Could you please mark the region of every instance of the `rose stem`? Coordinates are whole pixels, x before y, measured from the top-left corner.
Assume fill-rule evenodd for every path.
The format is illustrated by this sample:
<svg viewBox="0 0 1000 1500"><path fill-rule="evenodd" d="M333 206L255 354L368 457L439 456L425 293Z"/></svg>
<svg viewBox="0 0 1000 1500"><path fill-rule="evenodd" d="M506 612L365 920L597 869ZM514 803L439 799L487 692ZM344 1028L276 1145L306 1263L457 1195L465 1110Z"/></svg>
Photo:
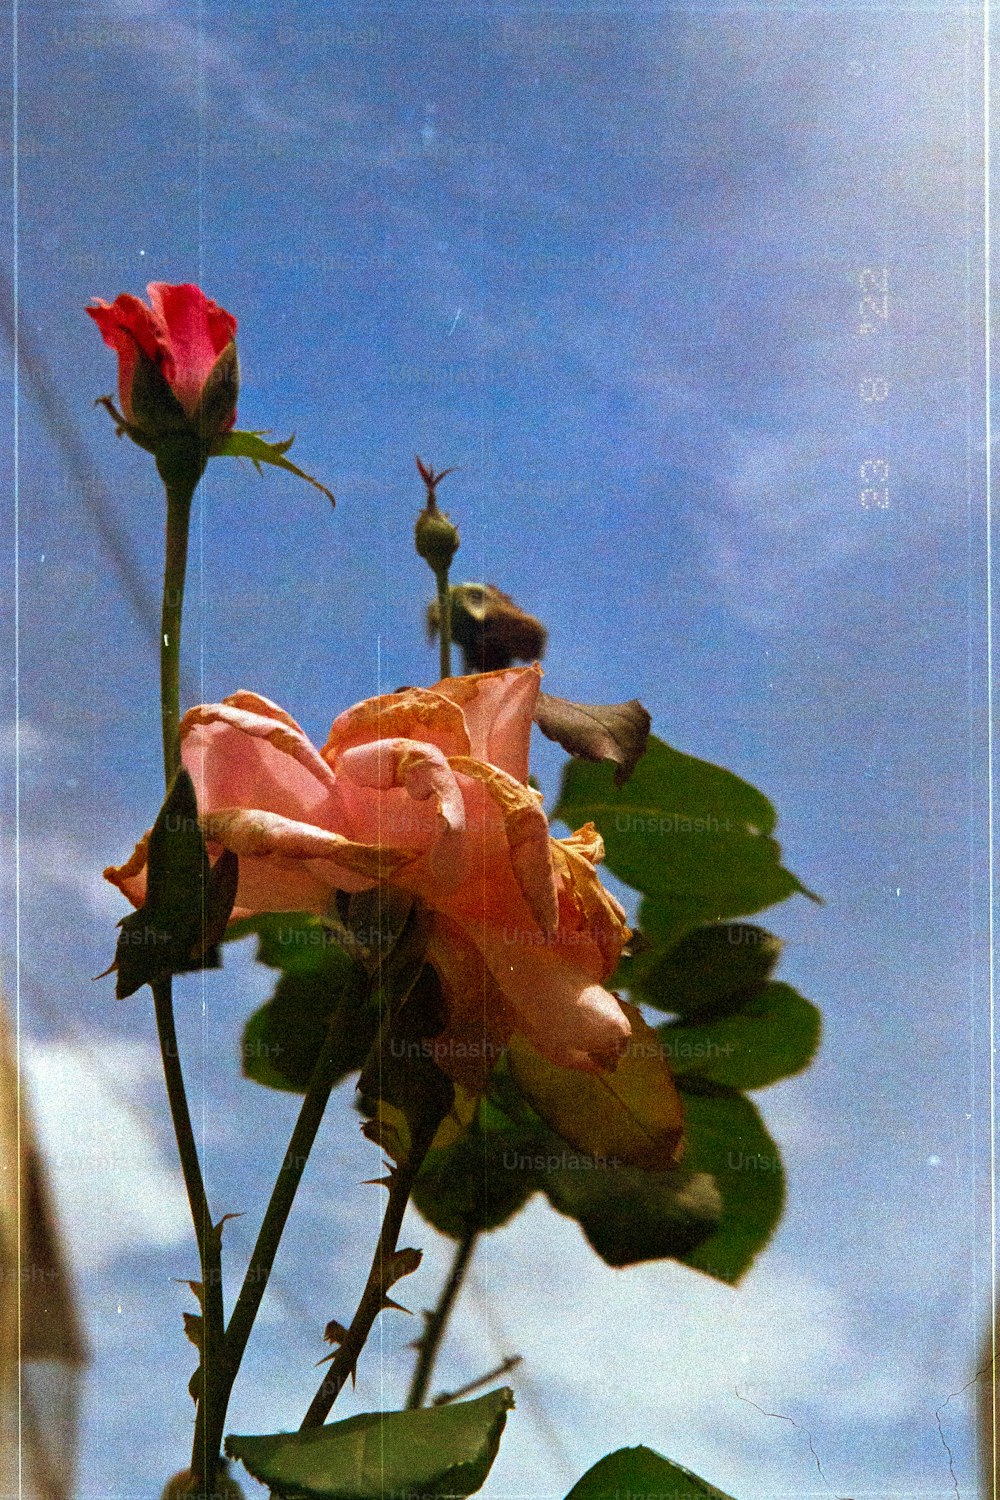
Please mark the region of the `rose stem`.
<svg viewBox="0 0 1000 1500"><path fill-rule="evenodd" d="M522 1355L513 1355L507 1357L496 1366L484 1374L470 1381L453 1391L442 1393L434 1397L432 1405L436 1407L450 1404L489 1384L514 1370L524 1361Z"/></svg>
<svg viewBox="0 0 1000 1500"><path fill-rule="evenodd" d="M224 1317L221 1269L221 1245L213 1227L188 1105L173 1012L172 979L168 977L152 986L155 1014L169 1105L198 1247L202 1275L204 1330L201 1366L202 1370L191 1467L209 1485L214 1481L221 1441L214 1434L222 1419L208 1420L213 1401L213 1380L217 1380L216 1356L222 1353ZM202 462L181 481L170 482L164 474L167 503L165 557L160 646L160 680L164 778L168 792L180 766L179 709L180 646L190 513L194 492L204 466Z"/></svg>
<svg viewBox="0 0 1000 1500"><path fill-rule="evenodd" d="M457 1299L478 1241L479 1229L469 1228L458 1243L449 1274L435 1308L427 1317L425 1330L419 1342L419 1352L406 1402L406 1409L420 1408L424 1403L433 1369L446 1326Z"/></svg>
<svg viewBox="0 0 1000 1500"><path fill-rule="evenodd" d="M345 1383L354 1373L358 1359L376 1318L384 1304L383 1266L394 1253L412 1187L440 1121L436 1119L423 1122L419 1138L415 1137L407 1158L392 1169L388 1186L388 1202L366 1285L353 1319L305 1415L300 1431L321 1425L325 1420Z"/></svg>
<svg viewBox="0 0 1000 1500"><path fill-rule="evenodd" d="M439 656L440 678L445 679L451 677L451 642L452 620L451 597L449 582L449 566L434 569L437 586L439 637Z"/></svg>
<svg viewBox="0 0 1000 1500"><path fill-rule="evenodd" d="M325 1042L312 1072L286 1154L267 1207L244 1280L226 1331L225 1342L228 1390L234 1382L268 1282L282 1234L335 1081L337 1058L333 1040L343 1020L336 1009L331 1017Z"/></svg>

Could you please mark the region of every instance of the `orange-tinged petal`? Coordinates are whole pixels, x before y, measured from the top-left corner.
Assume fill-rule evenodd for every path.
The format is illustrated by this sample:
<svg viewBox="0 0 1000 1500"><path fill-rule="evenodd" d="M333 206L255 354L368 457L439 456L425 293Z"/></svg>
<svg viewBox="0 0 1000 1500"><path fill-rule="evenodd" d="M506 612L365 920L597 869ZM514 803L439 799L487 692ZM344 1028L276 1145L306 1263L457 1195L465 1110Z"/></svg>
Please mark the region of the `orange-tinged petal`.
<svg viewBox="0 0 1000 1500"><path fill-rule="evenodd" d="M136 909L144 904L146 893L146 871L148 856L149 833L148 831L136 845L131 856L122 865L106 867L103 872L104 878L117 887Z"/></svg>
<svg viewBox="0 0 1000 1500"><path fill-rule="evenodd" d="M330 870L330 887L342 889L361 889L353 877L360 877L365 884L390 879L417 856L414 851L398 850L355 842L338 833L259 809L231 808L205 814L199 819L207 841L218 844L243 858L277 856L285 860L322 861ZM340 884L342 876L350 884Z"/></svg>
<svg viewBox="0 0 1000 1500"><path fill-rule="evenodd" d="M474 937L481 941L487 965L502 990L516 1028L527 1036L544 1056L560 1066L594 1072L613 1067L632 1030L617 998L589 977L579 964L572 933L561 941L558 932L548 937L529 930L486 928Z"/></svg>
<svg viewBox="0 0 1000 1500"><path fill-rule="evenodd" d="M399 692L364 701L345 711L334 721L321 754L326 761L335 765L337 756L352 747L384 739L410 739L437 746L446 756L471 753L470 741L461 709L446 697L434 691L420 688L409 688Z"/></svg>
<svg viewBox="0 0 1000 1500"><path fill-rule="evenodd" d="M556 840L563 848L571 850L587 859L593 866L602 862L605 856L605 847L603 838L592 821L589 821L568 837Z"/></svg>
<svg viewBox="0 0 1000 1500"><path fill-rule="evenodd" d="M612 974L631 935L622 906L602 884L592 861L593 842L589 839L585 828L569 839L552 839L552 856L559 887L560 933L572 932L580 938L581 958L585 946L595 956L596 968L593 977L604 980Z"/></svg>
<svg viewBox="0 0 1000 1500"><path fill-rule="evenodd" d="M435 685L433 691L461 707L469 737L470 747L468 752L473 758L492 765L523 782L527 781L530 737L532 718L540 687L542 669L537 665L504 669L486 673L445 679Z"/></svg>
<svg viewBox="0 0 1000 1500"><path fill-rule="evenodd" d="M547 819L542 808L540 794L502 770L469 757L453 757L448 761L453 771L480 783L501 815L513 872L525 901L544 932L554 931L558 924L558 894L553 867Z"/></svg>

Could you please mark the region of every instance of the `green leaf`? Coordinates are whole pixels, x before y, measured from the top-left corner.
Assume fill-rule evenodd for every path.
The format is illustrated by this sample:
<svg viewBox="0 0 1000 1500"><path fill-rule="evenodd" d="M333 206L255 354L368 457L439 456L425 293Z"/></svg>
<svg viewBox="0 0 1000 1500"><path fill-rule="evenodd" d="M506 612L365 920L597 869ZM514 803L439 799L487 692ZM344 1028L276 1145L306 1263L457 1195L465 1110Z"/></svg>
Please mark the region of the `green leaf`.
<svg viewBox="0 0 1000 1500"><path fill-rule="evenodd" d="M253 935L258 941L256 961L286 973L307 973L322 970L327 960L328 950L337 943L336 936L320 918L306 912L277 912L257 915L230 923L224 940L231 943Z"/></svg>
<svg viewBox="0 0 1000 1500"><path fill-rule="evenodd" d="M649 1448L641 1446L634 1448L623 1448L603 1458L580 1479L565 1500L679 1500L732 1500L732 1498L684 1468L670 1462Z"/></svg>
<svg viewBox="0 0 1000 1500"><path fill-rule="evenodd" d="M379 1020L378 1008L367 1003L368 989L365 973L321 920L304 913L274 913L251 918L232 925L226 937L258 936L258 961L283 970L271 999L253 1013L245 1026L242 1043L242 1068L245 1077L269 1088L304 1093L324 1043L329 1040L337 1054L335 1082L361 1067L377 1035ZM329 1025L336 1014L339 1023L332 1035Z"/></svg>
<svg viewBox="0 0 1000 1500"><path fill-rule="evenodd" d="M767 1243L780 1220L785 1194L784 1174L779 1152L754 1105L741 1093L688 1076L679 1079L685 1111L686 1135L685 1170L710 1173L722 1198L722 1217L717 1229L698 1246L678 1257L686 1264L728 1283L738 1282Z"/></svg>
<svg viewBox="0 0 1000 1500"><path fill-rule="evenodd" d="M533 1164L542 1123L519 1102L516 1092L500 1071L491 1082L492 1097L481 1100L471 1129L446 1148L429 1151L410 1197L424 1218L437 1230L455 1239L462 1239L470 1230L487 1231L505 1224L540 1186ZM513 1113L507 1112L497 1097L505 1081Z"/></svg>
<svg viewBox="0 0 1000 1500"><path fill-rule="evenodd" d="M682 1021L662 1025L656 1030L674 1075L693 1075L738 1089L757 1089L804 1070L812 1060L819 1044L821 1020L818 1010L791 987L782 983L769 983L724 1015L694 1014Z"/></svg>
<svg viewBox="0 0 1000 1500"><path fill-rule="evenodd" d="M410 1411L365 1414L302 1432L257 1437L231 1436L226 1439L226 1454L241 1460L251 1475L286 1500L384 1500L385 1496L465 1497L481 1489L495 1458L509 1411L515 1404L511 1390L503 1387L475 1400Z"/></svg>
<svg viewBox="0 0 1000 1500"><path fill-rule="evenodd" d="M554 1208L578 1222L592 1248L608 1265L619 1268L657 1259L685 1257L711 1236L720 1224L723 1204L712 1176L680 1167L668 1172L649 1172L578 1154L555 1137L549 1138L547 1155L543 1149L534 1158L539 1183Z"/></svg>
<svg viewBox="0 0 1000 1500"><path fill-rule="evenodd" d="M304 1094L324 1043L329 1041L337 1055L334 1083L362 1067L378 1032L378 1012L367 1004L364 977L341 949L340 958L320 974L287 974L278 981L273 997L251 1016L243 1032L242 1061L244 1076L264 1086ZM336 1014L337 1028L331 1035L330 1024Z"/></svg>
<svg viewBox="0 0 1000 1500"><path fill-rule="evenodd" d="M262 431L231 431L213 447L213 456L228 456L249 458L259 472L264 463L284 469L317 489L335 505L334 495L327 487L285 457L294 440L294 435L287 440L276 442L267 442Z"/></svg>
<svg viewBox="0 0 1000 1500"><path fill-rule="evenodd" d="M611 767L572 760L564 769L561 793L555 814L572 828L593 820L605 840L607 866L615 875L653 900L659 920L655 935L663 944L702 923L754 913L797 892L812 894L780 863L780 847L771 836L777 820L774 808L760 792L728 771L675 750L654 736L628 784L617 788Z"/></svg>
<svg viewBox="0 0 1000 1500"><path fill-rule="evenodd" d="M144 984L151 984L171 974L220 965L215 944L224 928L235 897L237 868L235 858L222 858L212 869L199 825L195 791L188 772L180 769L155 820L148 842L147 891L144 905L121 920L114 964L117 998L128 998Z"/></svg>
<svg viewBox="0 0 1000 1500"><path fill-rule="evenodd" d="M700 926L666 949L652 937L650 947L628 962L628 971L616 976L634 998L682 1016L714 1009L734 1009L765 986L780 956L782 944L776 937L759 927L735 922ZM640 912L640 932L645 939L648 931L642 921L649 916L649 902L643 902Z"/></svg>

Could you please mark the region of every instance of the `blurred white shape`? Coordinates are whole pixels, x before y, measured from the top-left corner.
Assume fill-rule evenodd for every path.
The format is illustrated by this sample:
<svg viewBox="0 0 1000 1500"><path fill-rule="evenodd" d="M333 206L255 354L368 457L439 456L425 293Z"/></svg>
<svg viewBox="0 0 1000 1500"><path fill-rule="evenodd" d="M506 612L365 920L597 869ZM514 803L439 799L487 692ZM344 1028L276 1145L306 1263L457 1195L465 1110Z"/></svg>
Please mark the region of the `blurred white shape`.
<svg viewBox="0 0 1000 1500"><path fill-rule="evenodd" d="M70 1500L76 1457L80 1374L86 1353L72 1286L24 1093L20 1089L9 1025L0 1006L0 1494L26 1500Z"/></svg>

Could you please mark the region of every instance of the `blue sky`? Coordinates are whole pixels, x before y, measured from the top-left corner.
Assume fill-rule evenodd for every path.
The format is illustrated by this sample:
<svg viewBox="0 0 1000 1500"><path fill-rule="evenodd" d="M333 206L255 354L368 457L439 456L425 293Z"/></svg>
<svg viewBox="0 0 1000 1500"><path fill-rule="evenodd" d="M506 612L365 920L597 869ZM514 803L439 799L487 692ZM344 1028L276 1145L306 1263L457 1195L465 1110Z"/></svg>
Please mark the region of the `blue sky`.
<svg viewBox="0 0 1000 1500"><path fill-rule="evenodd" d="M318 738L347 703L437 674L421 625L429 575L409 547L419 490L411 456L463 468L446 486L464 540L455 575L496 582L548 624L547 686L595 702L640 696L664 738L758 783L778 806L787 862L827 903L792 902L766 919L788 941L781 973L823 1008L825 1045L811 1072L758 1096L789 1167L790 1206L775 1242L736 1293L667 1263L614 1274L595 1261L576 1229L538 1203L485 1246L438 1376L444 1387L515 1349L526 1356L518 1408L485 1494L551 1498L616 1442L649 1442L745 1500L815 1495L943 1497L956 1492L933 1413L974 1374L989 1290L986 924L980 21L962 6L401 4L391 8L102 0L21 7L17 243L23 337L47 362L137 569L156 592L162 506L147 455L115 441L93 398L113 388L113 361L80 308L155 279L197 281L240 318L241 425L297 433L295 456L337 491L337 512L292 480L214 462L196 510L186 649L196 698L252 687L280 701ZM98 875L149 822L158 800L155 655L30 390L22 389L19 443L22 785L21 1042L93 1343L80 1493L87 1500L145 1499L183 1459L190 1419L179 1287L194 1265L163 1112L150 1008L89 979L107 964L120 903ZM233 1412L239 1431L294 1424L315 1380L316 1328L349 1311L379 1212L348 1098L337 1097ZM238 957L204 989L188 982L180 1006L215 1204L247 1212L226 1237L234 1265L248 1253L263 1182L281 1159L292 1108L238 1078L239 1027L267 981ZM353 1410L399 1399L410 1327L397 1317L368 1357ZM942 1415L963 1497L977 1492L968 1395ZM406 1241L428 1246L411 1298L431 1303L445 1255L418 1221ZM541 741L536 766L551 795L561 756ZM82 1173L92 1132L116 1171ZM821 1472L801 1431L753 1410L735 1391L811 1432ZM552 1268L544 1302L524 1289L539 1261ZM4 984L14 981L13 921L4 919ZM8 270L15 238L10 192L4 205ZM4 754L13 744L13 698L7 693Z"/></svg>

